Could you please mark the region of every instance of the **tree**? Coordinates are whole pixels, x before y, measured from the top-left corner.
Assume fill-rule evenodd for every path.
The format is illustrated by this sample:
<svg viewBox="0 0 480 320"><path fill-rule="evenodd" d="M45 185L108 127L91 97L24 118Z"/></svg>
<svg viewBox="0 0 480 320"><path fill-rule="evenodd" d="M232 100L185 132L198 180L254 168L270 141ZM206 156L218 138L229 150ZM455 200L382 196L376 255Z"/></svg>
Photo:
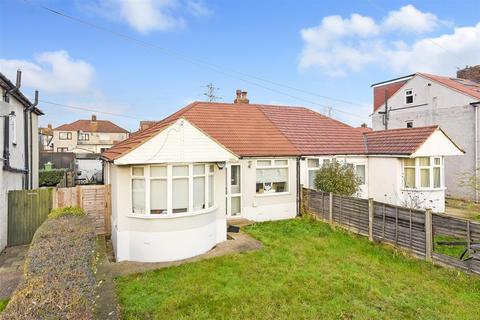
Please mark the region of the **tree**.
<svg viewBox="0 0 480 320"><path fill-rule="evenodd" d="M342 164L336 161L332 161L324 164L318 171L315 177L314 184L317 189L326 192L331 192L336 194L349 196L353 195L359 191L360 181L356 174L352 165Z"/></svg>
<svg viewBox="0 0 480 320"><path fill-rule="evenodd" d="M475 192L479 192L480 190L480 167L478 167L472 172L465 172L460 175L458 185L466 189L471 190Z"/></svg>

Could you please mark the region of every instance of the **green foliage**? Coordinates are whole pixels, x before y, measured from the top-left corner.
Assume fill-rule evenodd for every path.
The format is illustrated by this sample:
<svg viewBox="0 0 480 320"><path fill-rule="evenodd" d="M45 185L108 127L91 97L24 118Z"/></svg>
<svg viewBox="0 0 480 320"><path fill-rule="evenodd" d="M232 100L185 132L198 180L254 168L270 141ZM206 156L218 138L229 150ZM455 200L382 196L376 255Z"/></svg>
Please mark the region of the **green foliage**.
<svg viewBox="0 0 480 320"><path fill-rule="evenodd" d="M53 209L49 214L48 217L49 218L53 219L66 216L85 216L85 212L82 208L78 207L70 206L69 207L65 207Z"/></svg>
<svg viewBox="0 0 480 320"><path fill-rule="evenodd" d="M58 185L63 178L65 174L65 170L61 169L57 169L59 170L50 170L48 171L44 170L40 170L39 173L39 183L40 187L54 187Z"/></svg>
<svg viewBox="0 0 480 320"><path fill-rule="evenodd" d="M339 230L334 230L327 224L307 218L254 224L246 229L247 233L262 241L265 247L257 251L234 254L133 275L116 278L117 288L123 319L350 319L477 319L480 311L480 282L477 277L449 269L437 267L429 263L411 258L407 255L390 247L370 243L368 239Z"/></svg>
<svg viewBox="0 0 480 320"><path fill-rule="evenodd" d="M0 312L4 310L7 305L9 300L7 299L0 299Z"/></svg>
<svg viewBox="0 0 480 320"><path fill-rule="evenodd" d="M359 191L360 182L352 166L346 164L342 164L336 161L331 161L331 162L324 164L318 171L315 177L314 183L317 190L320 190L326 192L332 192L341 195L351 196Z"/></svg>

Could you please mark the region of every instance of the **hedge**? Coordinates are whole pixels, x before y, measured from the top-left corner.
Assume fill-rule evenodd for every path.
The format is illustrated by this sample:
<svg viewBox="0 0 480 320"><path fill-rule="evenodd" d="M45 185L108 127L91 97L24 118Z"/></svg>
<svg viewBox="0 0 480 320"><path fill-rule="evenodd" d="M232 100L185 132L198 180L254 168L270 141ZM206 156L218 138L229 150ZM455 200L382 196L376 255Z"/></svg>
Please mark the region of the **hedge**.
<svg viewBox="0 0 480 320"><path fill-rule="evenodd" d="M94 275L95 247L96 241L94 223L90 216L74 216L70 215L52 219L47 219L36 232L26 258L24 269L24 277L14 293L6 308L0 315L0 319L93 319L93 312L95 279Z"/></svg>
<svg viewBox="0 0 480 320"><path fill-rule="evenodd" d="M63 169L56 169L52 170L40 170L39 173L39 184L42 188L42 186L49 187L54 187L58 185L64 177L66 171Z"/></svg>

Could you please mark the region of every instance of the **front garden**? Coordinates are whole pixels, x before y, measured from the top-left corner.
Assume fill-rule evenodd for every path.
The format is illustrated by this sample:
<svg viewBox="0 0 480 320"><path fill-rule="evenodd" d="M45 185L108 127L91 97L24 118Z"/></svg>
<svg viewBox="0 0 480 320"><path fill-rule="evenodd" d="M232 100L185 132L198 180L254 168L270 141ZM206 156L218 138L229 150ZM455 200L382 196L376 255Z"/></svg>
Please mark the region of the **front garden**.
<svg viewBox="0 0 480 320"><path fill-rule="evenodd" d="M401 252L385 246L370 243L367 239L338 230L332 230L327 224L304 218L294 220L262 223L250 226L245 231L263 242L266 247L256 252L242 253L124 277L117 278L117 286L123 317L129 319L298 319L476 319L480 311L480 279L455 270L436 267L429 263L411 258Z"/></svg>

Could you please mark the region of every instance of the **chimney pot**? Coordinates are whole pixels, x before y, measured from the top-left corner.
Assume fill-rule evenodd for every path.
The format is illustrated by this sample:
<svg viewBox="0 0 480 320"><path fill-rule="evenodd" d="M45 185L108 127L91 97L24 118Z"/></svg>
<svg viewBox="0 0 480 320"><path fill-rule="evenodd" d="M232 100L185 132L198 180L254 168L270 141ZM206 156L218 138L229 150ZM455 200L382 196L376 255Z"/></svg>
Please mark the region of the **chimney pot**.
<svg viewBox="0 0 480 320"><path fill-rule="evenodd" d="M247 91L243 91L239 89L237 89L236 92L236 98L234 101L235 104L249 104L249 100L247 96Z"/></svg>
<svg viewBox="0 0 480 320"><path fill-rule="evenodd" d="M97 116L96 115L92 115L91 117L91 121L97 121Z"/></svg>
<svg viewBox="0 0 480 320"><path fill-rule="evenodd" d="M367 128L367 124L366 123L362 123L361 127L363 128Z"/></svg>
<svg viewBox="0 0 480 320"><path fill-rule="evenodd" d="M477 66L467 66L463 69L457 71L457 78L465 79L468 80L480 83L480 65L475 65Z"/></svg>
<svg viewBox="0 0 480 320"><path fill-rule="evenodd" d="M48 129L52 129L52 124L49 124L47 125Z"/></svg>

